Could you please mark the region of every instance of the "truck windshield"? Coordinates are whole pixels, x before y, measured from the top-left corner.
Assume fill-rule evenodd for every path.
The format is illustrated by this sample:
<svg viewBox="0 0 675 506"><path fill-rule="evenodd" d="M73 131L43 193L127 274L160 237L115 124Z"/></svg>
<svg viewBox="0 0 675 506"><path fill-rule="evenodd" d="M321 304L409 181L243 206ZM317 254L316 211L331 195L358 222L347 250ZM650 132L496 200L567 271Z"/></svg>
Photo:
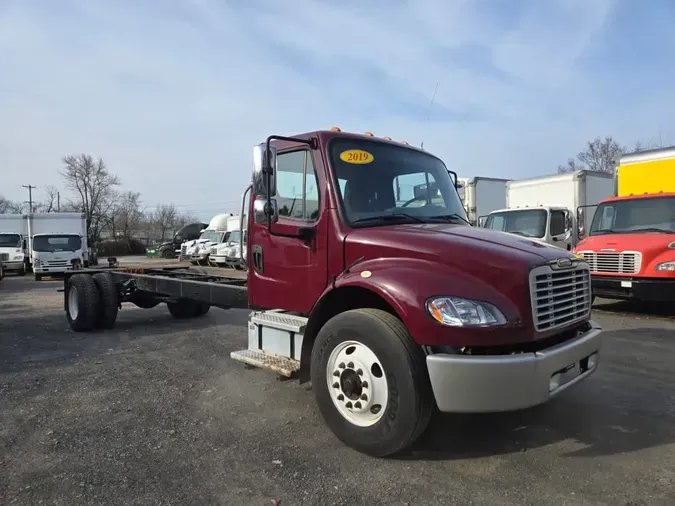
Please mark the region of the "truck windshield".
<svg viewBox="0 0 675 506"><path fill-rule="evenodd" d="M239 230L235 230L230 233L229 232L229 237L226 242L235 243L239 243L240 241L241 235L241 231Z"/></svg>
<svg viewBox="0 0 675 506"><path fill-rule="evenodd" d="M200 239L206 240L212 242L220 242L223 236L223 232L218 231L214 230L206 230L200 235Z"/></svg>
<svg viewBox="0 0 675 506"><path fill-rule="evenodd" d="M590 236L614 233L675 233L675 197L652 197L621 200L600 204L595 212L589 234Z"/></svg>
<svg viewBox="0 0 675 506"><path fill-rule="evenodd" d="M0 234L0 247L13 248L21 248L21 236L18 234Z"/></svg>
<svg viewBox="0 0 675 506"><path fill-rule="evenodd" d="M546 234L547 212L542 209L531 209L529 210L515 210L493 213L488 216L486 222L485 227L490 229L517 234L533 238L543 238Z"/></svg>
<svg viewBox="0 0 675 506"><path fill-rule="evenodd" d="M81 249L82 245L81 237L77 235L64 234L62 235L42 235L33 237L33 250L40 252L51 252L74 251Z"/></svg>
<svg viewBox="0 0 675 506"><path fill-rule="evenodd" d="M468 224L466 214L446 168L441 160L429 154L402 146L376 141L337 138L331 142L329 150L331 165L338 184L340 197L347 221L354 226L372 226L396 223L412 223L416 222L431 223L447 222Z"/></svg>

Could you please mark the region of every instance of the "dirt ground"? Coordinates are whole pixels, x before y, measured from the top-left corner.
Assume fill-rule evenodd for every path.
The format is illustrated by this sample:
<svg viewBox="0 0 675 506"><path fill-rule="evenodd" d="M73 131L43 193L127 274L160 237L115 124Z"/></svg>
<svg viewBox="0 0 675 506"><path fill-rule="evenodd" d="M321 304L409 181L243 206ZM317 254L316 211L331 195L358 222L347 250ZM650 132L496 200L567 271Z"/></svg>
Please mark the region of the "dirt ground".
<svg viewBox="0 0 675 506"><path fill-rule="evenodd" d="M400 504L598 505L625 506L675 504L675 317L638 314L626 304L600 305L593 317L606 329L600 369L591 379L546 405L516 413L473 416L439 416L414 449L395 459L373 460L344 447L325 427L314 405L311 389L257 370L248 370L228 357L231 351L246 347L246 311L213 309L204 318L191 321L172 320L163 304L149 311L125 306L113 331L75 334L68 329L58 282L8 276L0 284L0 504L209 504L264 505L280 499L282 505L311 504L359 505Z"/></svg>

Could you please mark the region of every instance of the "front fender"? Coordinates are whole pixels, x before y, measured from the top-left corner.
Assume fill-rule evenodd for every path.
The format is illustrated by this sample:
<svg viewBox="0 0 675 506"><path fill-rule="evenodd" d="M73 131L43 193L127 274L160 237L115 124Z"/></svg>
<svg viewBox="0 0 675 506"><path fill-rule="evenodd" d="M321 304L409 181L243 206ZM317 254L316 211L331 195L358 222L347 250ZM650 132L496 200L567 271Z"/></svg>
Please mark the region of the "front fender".
<svg viewBox="0 0 675 506"><path fill-rule="evenodd" d="M389 258L363 261L339 276L327 292L347 287L357 287L369 290L378 295L394 309L418 344L433 346L486 346L521 341L524 330L523 317L509 297L481 279L446 265L422 259L406 258ZM443 326L431 318L426 311L426 300L433 296L454 296L488 302L499 308L507 319L507 325L489 328L467 328ZM526 288L522 282L512 284L511 291Z"/></svg>

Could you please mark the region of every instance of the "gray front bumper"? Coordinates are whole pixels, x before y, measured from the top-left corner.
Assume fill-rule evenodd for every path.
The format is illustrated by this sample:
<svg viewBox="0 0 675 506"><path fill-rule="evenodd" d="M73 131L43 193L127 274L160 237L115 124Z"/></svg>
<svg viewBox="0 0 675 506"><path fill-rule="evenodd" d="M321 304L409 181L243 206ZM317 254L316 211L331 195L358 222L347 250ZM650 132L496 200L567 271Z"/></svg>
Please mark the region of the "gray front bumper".
<svg viewBox="0 0 675 506"><path fill-rule="evenodd" d="M6 271L20 270L24 264L23 260L13 260L11 261L2 261L3 266Z"/></svg>
<svg viewBox="0 0 675 506"><path fill-rule="evenodd" d="M430 379L439 411L446 412L469 413L511 411L542 404L572 385L586 378L597 369L602 330L595 322L591 321L591 329L574 339L541 351L516 355L476 356L441 354L429 355L426 359ZM571 377L556 387L551 385L552 376L571 366L575 366L581 374L568 373ZM579 365L594 354L595 363L590 363L585 371Z"/></svg>

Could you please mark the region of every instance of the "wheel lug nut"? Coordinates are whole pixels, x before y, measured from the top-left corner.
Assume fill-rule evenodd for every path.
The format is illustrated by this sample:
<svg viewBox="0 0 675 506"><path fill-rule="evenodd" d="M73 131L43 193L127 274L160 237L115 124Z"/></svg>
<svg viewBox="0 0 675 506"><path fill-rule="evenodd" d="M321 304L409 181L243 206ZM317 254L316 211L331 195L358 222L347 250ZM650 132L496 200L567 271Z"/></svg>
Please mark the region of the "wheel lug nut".
<svg viewBox="0 0 675 506"><path fill-rule="evenodd" d="M338 382L336 382L332 384L333 388L339 388L339 386L340 386Z"/></svg>
<svg viewBox="0 0 675 506"><path fill-rule="evenodd" d="M356 372L357 375L362 376L363 374L363 373L362 369L358 369Z"/></svg>
<svg viewBox="0 0 675 506"><path fill-rule="evenodd" d="M362 394L360 397L360 400L367 401L368 398L366 394Z"/></svg>
<svg viewBox="0 0 675 506"><path fill-rule="evenodd" d="M368 388L368 383L367 381L363 381L362 383L362 387L364 388Z"/></svg>
<svg viewBox="0 0 675 506"><path fill-rule="evenodd" d="M361 403L357 401L354 405L354 408L359 409L363 408L362 407Z"/></svg>
<svg viewBox="0 0 675 506"><path fill-rule="evenodd" d="M352 368L354 367L354 363L353 362L349 362L347 365L347 367L351 369Z"/></svg>
<svg viewBox="0 0 675 506"><path fill-rule="evenodd" d="M343 401L344 399L344 398L343 394L339 394L337 397L337 398L339 401Z"/></svg>
<svg viewBox="0 0 675 506"><path fill-rule="evenodd" d="M343 363L341 363L337 366L342 369L346 368L345 367L345 364Z"/></svg>
<svg viewBox="0 0 675 506"><path fill-rule="evenodd" d="M351 409L353 407L351 402L347 402L345 405L347 408Z"/></svg>
<svg viewBox="0 0 675 506"><path fill-rule="evenodd" d="M340 376L340 373L337 369L335 372L334 370L333 376L337 376L336 377Z"/></svg>

